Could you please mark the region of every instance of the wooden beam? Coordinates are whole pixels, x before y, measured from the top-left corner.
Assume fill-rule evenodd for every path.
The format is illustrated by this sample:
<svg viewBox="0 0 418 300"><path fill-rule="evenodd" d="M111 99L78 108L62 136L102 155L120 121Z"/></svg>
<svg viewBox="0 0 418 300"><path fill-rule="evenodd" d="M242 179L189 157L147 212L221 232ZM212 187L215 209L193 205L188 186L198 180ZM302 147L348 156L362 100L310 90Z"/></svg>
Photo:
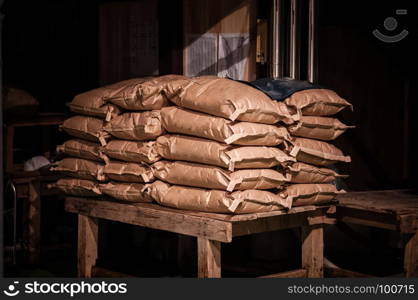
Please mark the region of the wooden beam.
<svg viewBox="0 0 418 300"><path fill-rule="evenodd" d="M305 269L296 269L298 270L286 271L288 272L283 272L272 274L261 276L257 277L260 278L306 278L307 276L307 270Z"/></svg>
<svg viewBox="0 0 418 300"><path fill-rule="evenodd" d="M312 211L306 211L298 213L292 214L285 214L274 216L245 221L235 222L232 225L232 233L234 237L239 236L265 232L299 227L308 225L308 217L320 217L325 214L325 210L321 209L319 209Z"/></svg>
<svg viewBox="0 0 418 300"><path fill-rule="evenodd" d="M408 240L405 246L404 255L404 265L405 275L407 278L411 278L418 277L418 232L413 233L415 234L410 235Z"/></svg>
<svg viewBox="0 0 418 300"><path fill-rule="evenodd" d="M158 205L146 204L130 204L98 200L68 197L65 202L65 209L70 212L88 215L94 217L136 225L155 229L164 230L177 233L199 237L205 237L209 239L224 242L232 242L232 226L229 222L216 220L206 217L199 217L186 214L182 211L177 211L174 209L167 209Z"/></svg>
<svg viewBox="0 0 418 300"><path fill-rule="evenodd" d="M375 227L390 230L398 230L399 226L399 222L397 219L395 214L379 212L369 211L362 209L347 207L337 206L336 219L343 222L357 224L367 226Z"/></svg>
<svg viewBox="0 0 418 300"><path fill-rule="evenodd" d="M396 231L398 227L396 224L391 224L377 221L354 217L346 216L340 218L341 223L342 222L356 224L366 226L379 228L383 229Z"/></svg>
<svg viewBox="0 0 418 300"><path fill-rule="evenodd" d="M308 224L310 225L323 224L327 224L332 225L336 224L336 219L334 218L330 218L326 216L318 216L314 217L308 217Z"/></svg>
<svg viewBox="0 0 418 300"><path fill-rule="evenodd" d="M325 267L324 271L325 275L325 277L336 278L344 277L353 278L355 277L360 278L369 278L374 276L366 274L339 268L331 268Z"/></svg>
<svg viewBox="0 0 418 300"><path fill-rule="evenodd" d="M314 225L310 226L302 226L302 268L307 269L307 278L323 278L323 249L324 245L323 238L323 229L322 225Z"/></svg>
<svg viewBox="0 0 418 300"><path fill-rule="evenodd" d="M221 278L221 246L220 242L211 240L204 238L198 237L198 278Z"/></svg>
<svg viewBox="0 0 418 300"><path fill-rule="evenodd" d="M78 276L87 278L92 277L92 269L96 262L97 257L98 253L98 219L91 217L82 215L78 215Z"/></svg>

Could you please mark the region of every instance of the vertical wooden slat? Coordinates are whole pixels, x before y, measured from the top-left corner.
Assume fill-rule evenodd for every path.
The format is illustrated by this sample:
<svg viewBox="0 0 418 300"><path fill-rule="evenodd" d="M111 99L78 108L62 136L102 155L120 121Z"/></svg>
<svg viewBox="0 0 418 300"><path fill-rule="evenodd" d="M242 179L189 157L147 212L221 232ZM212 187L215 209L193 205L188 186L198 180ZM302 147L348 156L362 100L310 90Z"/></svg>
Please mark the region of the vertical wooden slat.
<svg viewBox="0 0 418 300"><path fill-rule="evenodd" d="M323 278L323 228L321 224L317 225L305 226L302 227L302 268L306 269L308 278Z"/></svg>
<svg viewBox="0 0 418 300"><path fill-rule="evenodd" d="M405 247L404 256L404 262L405 276L408 278L414 277L418 277L418 232L415 232L417 233L411 235L410 239L407 242Z"/></svg>
<svg viewBox="0 0 418 300"><path fill-rule="evenodd" d="M98 248L98 219L96 218L86 216L79 214L78 217L78 277L86 277L88 278L92 276L92 268L96 263Z"/></svg>
<svg viewBox="0 0 418 300"><path fill-rule="evenodd" d="M204 238L198 237L198 278L221 278L221 246L220 242L211 240Z"/></svg>

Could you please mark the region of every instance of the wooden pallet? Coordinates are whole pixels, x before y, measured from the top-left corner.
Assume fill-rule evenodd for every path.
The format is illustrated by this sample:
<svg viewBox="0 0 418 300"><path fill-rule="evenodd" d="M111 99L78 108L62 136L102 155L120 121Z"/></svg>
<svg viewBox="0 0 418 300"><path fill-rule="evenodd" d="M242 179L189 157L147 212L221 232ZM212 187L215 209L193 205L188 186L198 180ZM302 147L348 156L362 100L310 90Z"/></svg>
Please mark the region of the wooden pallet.
<svg viewBox="0 0 418 300"><path fill-rule="evenodd" d="M302 231L302 264L300 269L271 275L268 277L323 277L323 225L326 221L326 214L329 206L318 207L314 206L297 207L287 211L280 211L239 215L218 214L188 211L168 208L156 204L142 203L124 203L109 201L102 199L95 199L68 197L65 202L65 209L69 212L78 213L78 273L80 277L91 277L94 271L98 253L98 219L103 219L115 221L197 237L198 253L198 278L221 278L221 243L231 243L234 237L284 229L301 227Z"/></svg>

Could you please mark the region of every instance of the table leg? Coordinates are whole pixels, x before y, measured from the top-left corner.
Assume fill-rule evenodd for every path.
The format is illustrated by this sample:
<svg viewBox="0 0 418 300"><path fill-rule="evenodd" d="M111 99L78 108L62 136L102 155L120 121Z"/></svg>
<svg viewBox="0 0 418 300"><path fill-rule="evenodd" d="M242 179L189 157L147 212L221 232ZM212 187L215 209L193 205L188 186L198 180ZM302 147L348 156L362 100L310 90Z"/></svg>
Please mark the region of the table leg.
<svg viewBox="0 0 418 300"><path fill-rule="evenodd" d="M86 216L79 214L78 217L78 277L86 277L88 278L92 276L92 268L96 262L98 251L98 219L93 217Z"/></svg>
<svg viewBox="0 0 418 300"><path fill-rule="evenodd" d="M302 268L307 269L307 278L323 278L323 245L324 247L323 238L323 228L322 224L316 224L318 225L304 226L302 228Z"/></svg>
<svg viewBox="0 0 418 300"><path fill-rule="evenodd" d="M221 278L221 245L219 241L210 240L205 238L198 237L198 278Z"/></svg>
<svg viewBox="0 0 418 300"><path fill-rule="evenodd" d="M414 233L416 234L412 234L407 242L405 247L404 258L404 262L405 276L408 278L414 277L418 277L418 231Z"/></svg>
<svg viewBox="0 0 418 300"><path fill-rule="evenodd" d="M40 260L40 224L41 220L40 213L41 204L40 201L40 180L31 180L28 185L29 191L26 232L26 238L28 242L28 258L30 264L39 264Z"/></svg>

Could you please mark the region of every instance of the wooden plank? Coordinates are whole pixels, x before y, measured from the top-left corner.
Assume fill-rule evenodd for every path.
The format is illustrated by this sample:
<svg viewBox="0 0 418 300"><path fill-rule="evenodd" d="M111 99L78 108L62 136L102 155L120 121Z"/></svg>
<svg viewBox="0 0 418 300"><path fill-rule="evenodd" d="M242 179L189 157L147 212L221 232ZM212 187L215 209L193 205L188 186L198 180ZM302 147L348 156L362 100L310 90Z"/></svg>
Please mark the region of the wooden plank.
<svg viewBox="0 0 418 300"><path fill-rule="evenodd" d="M102 267L94 266L92 268L92 277L112 278L134 278L135 276L130 275L123 273L110 270Z"/></svg>
<svg viewBox="0 0 418 300"><path fill-rule="evenodd" d="M405 276L408 278L414 278L418 277L418 232L413 233L415 234L410 235L410 236L406 244L404 252L404 264Z"/></svg>
<svg viewBox="0 0 418 300"><path fill-rule="evenodd" d="M221 278L221 246L220 242L211 240L204 238L198 237L198 278Z"/></svg>
<svg viewBox="0 0 418 300"><path fill-rule="evenodd" d="M323 249L324 245L323 238L323 225L314 225L310 226L302 226L302 268L307 269L307 278L323 278L323 266L324 262L323 257Z"/></svg>
<svg viewBox="0 0 418 300"><path fill-rule="evenodd" d="M199 217L185 214L173 209L169 210L157 205L142 205L138 204L134 205L122 203L101 200L87 199L68 197L65 202L65 209L70 212L77 213L110 220L162 230L199 237L204 237L223 242L232 242L232 227L230 223L205 217Z"/></svg>
<svg viewBox="0 0 418 300"><path fill-rule="evenodd" d="M28 185L29 196L28 199L28 213L26 222L26 232L28 244L28 248L29 262L32 264L40 264L40 241L41 235L40 233L41 227L40 223L41 221L40 184L39 180L32 180Z"/></svg>
<svg viewBox="0 0 418 300"><path fill-rule="evenodd" d="M386 190L384 191L352 192L338 195L336 200L339 200L339 206L361 209L363 210L381 213L404 214L418 214L418 195L408 190Z"/></svg>
<svg viewBox="0 0 418 300"><path fill-rule="evenodd" d="M293 228L304 226L308 226L308 217L319 217L325 215L325 210L321 208L316 209L318 210L310 211L303 211L299 213L291 214L287 214L277 215L245 221L238 222L232 223L232 234L235 238L235 236L239 236L252 234L271 231Z"/></svg>
<svg viewBox="0 0 418 300"><path fill-rule="evenodd" d="M391 230L396 231L398 227L396 224L387 224L387 223L370 220L360 218L352 217L343 217L340 219L342 222L356 224L365 226L381 228L382 229Z"/></svg>
<svg viewBox="0 0 418 300"><path fill-rule="evenodd" d="M323 224L327 224L332 225L336 224L336 220L335 218L331 218L324 216L318 216L314 217L308 217L308 224L310 225Z"/></svg>
<svg viewBox="0 0 418 300"><path fill-rule="evenodd" d="M299 207L295 207L288 210L279 210L275 211L258 213L242 214L235 215L231 214L206 213L204 212L192 211L180 210L176 209L175 211L190 215L197 216L206 217L219 220L226 221L234 223L235 222L239 222L258 219L263 218L277 216L282 215L297 214L301 212L309 211L313 211L321 207L317 206L303 206ZM173 212L174 209L164 208ZM150 204L154 206L154 204Z"/></svg>
<svg viewBox="0 0 418 300"><path fill-rule="evenodd" d="M325 277L336 278L346 277L351 278L355 277L360 278L367 278L374 277L374 276L357 272L339 268L331 268L325 267L324 271L325 275Z"/></svg>
<svg viewBox="0 0 418 300"><path fill-rule="evenodd" d="M257 277L260 278L306 278L307 276L307 270L305 269L296 269L298 270L286 271L288 272L283 272L272 274L261 276Z"/></svg>
<svg viewBox="0 0 418 300"><path fill-rule="evenodd" d="M85 277L87 278L92 277L92 268L96 263L98 252L98 219L87 216L82 215L78 215L78 277Z"/></svg>
<svg viewBox="0 0 418 300"><path fill-rule="evenodd" d="M395 214L391 214L386 212L382 212L368 211L361 209L356 208L348 207L337 206L336 219L339 221L367 226L377 227L379 228L391 230L397 230L399 226L399 222Z"/></svg>

